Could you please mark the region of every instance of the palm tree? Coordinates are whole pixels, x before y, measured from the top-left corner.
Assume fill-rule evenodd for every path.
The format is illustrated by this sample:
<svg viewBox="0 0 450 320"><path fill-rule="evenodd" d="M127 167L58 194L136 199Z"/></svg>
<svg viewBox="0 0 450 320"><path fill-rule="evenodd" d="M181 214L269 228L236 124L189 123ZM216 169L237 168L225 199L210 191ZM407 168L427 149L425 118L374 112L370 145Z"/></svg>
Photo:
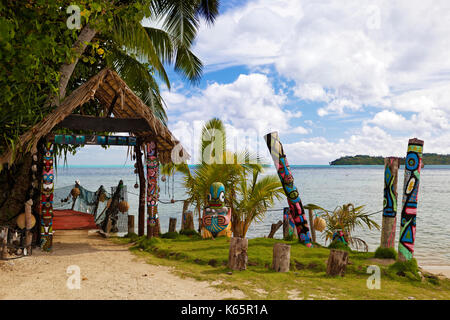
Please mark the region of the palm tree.
<svg viewBox="0 0 450 320"><path fill-rule="evenodd" d="M362 246L366 252L369 249L366 242L360 238L352 236L353 231L358 227L362 228L366 227L370 230L373 228L380 229L380 226L375 221L370 218L371 214L364 211L364 205L356 207L351 203L336 207L332 212L314 204L309 204L305 206L305 209L318 210L317 215L323 218L326 222L326 228L324 231L325 241L332 240L336 232L342 231L345 239L346 243L352 246L358 250Z"/></svg>
<svg viewBox="0 0 450 320"><path fill-rule="evenodd" d="M223 183L226 189L225 204L232 209L232 230L234 236L244 237L252 221L261 219L269 206L273 204L275 198L279 198L283 191L277 175L267 176L258 180L259 175L263 170L258 157L247 151L243 152L232 152L226 149L226 131L221 119L213 118L206 123L202 131L202 139L200 143L200 150L202 162L194 168L190 168L186 163L176 165L172 164L164 165L161 170L162 174L170 175L177 171L183 174L183 183L187 193L188 202L195 206L195 211L199 218L202 216L202 210L207 204L207 196L210 185L214 182L219 181ZM252 179L249 185L248 182L252 173ZM247 160L242 163L242 159Z"/></svg>

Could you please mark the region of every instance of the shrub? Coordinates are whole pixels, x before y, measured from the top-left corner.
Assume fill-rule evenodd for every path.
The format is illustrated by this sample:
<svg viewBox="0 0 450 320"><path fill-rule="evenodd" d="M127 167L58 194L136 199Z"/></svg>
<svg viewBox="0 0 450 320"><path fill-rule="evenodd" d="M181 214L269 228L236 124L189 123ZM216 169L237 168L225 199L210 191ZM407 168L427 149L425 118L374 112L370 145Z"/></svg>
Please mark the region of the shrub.
<svg viewBox="0 0 450 320"><path fill-rule="evenodd" d="M128 233L123 237L125 238L129 238L130 242L134 242L138 240L139 238L139 237L136 233L130 232L132 233Z"/></svg>
<svg viewBox="0 0 450 320"><path fill-rule="evenodd" d="M179 234L181 235L192 236L200 236L200 235L196 230L190 229L183 229L185 230L180 230Z"/></svg>
<svg viewBox="0 0 450 320"><path fill-rule="evenodd" d="M168 239L177 239L179 235L177 232L168 232L166 233L161 235L161 238Z"/></svg>
<svg viewBox="0 0 450 320"><path fill-rule="evenodd" d="M397 258L397 253L394 248L386 248L378 247L376 251L375 252L375 258L384 259L392 259L396 260Z"/></svg>
<svg viewBox="0 0 450 320"><path fill-rule="evenodd" d="M351 248L347 245L340 241L332 241L328 247L328 248L333 249L343 250L345 251L352 252Z"/></svg>
<svg viewBox="0 0 450 320"><path fill-rule="evenodd" d="M421 277L419 273L419 270L418 265L416 259L412 259L408 261L398 261L393 264L389 266L388 270L391 275L395 274L394 275L408 278L409 279L416 281L421 281Z"/></svg>

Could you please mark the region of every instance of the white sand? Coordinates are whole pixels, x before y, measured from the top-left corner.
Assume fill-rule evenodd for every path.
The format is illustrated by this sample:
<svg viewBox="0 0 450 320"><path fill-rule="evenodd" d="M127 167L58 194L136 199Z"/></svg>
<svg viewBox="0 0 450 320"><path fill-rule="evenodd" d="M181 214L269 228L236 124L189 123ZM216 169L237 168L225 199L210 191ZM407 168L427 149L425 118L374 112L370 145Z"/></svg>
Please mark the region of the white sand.
<svg viewBox="0 0 450 320"><path fill-rule="evenodd" d="M244 298L243 292L235 290L224 292L212 287L208 282L202 282L191 279L183 279L173 274L170 267L152 265L148 264L141 258L136 257L128 249L128 245L119 245L101 237L97 234L84 231L56 231L52 253L45 253L36 248L32 256L6 261L0 261L0 299L213 299ZM69 290L67 286L67 281L70 276L67 272L67 268L72 265L79 266L81 275L81 288Z"/></svg>
<svg viewBox="0 0 450 320"><path fill-rule="evenodd" d="M425 271L432 273L439 276L444 276L450 279L450 266L421 266L421 268Z"/></svg>

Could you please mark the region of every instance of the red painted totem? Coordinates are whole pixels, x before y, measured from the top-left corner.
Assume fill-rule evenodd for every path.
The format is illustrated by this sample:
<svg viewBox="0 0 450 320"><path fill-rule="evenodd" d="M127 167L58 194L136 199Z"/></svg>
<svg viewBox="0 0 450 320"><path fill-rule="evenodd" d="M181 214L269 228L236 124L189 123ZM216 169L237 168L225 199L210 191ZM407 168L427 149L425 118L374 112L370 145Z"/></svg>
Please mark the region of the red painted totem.
<svg viewBox="0 0 450 320"><path fill-rule="evenodd" d="M148 237L158 236L159 228L158 206L159 192L159 188L157 183L158 179L159 169L159 162L157 156L157 148L156 143L153 141L147 144L146 156L147 176L147 210L148 214L147 227L147 233Z"/></svg>
<svg viewBox="0 0 450 320"><path fill-rule="evenodd" d="M53 227L53 201L54 181L53 158L53 143L48 142L44 145L43 168L43 174L41 192L40 214L41 222L41 242L40 246L43 251L49 251L52 249Z"/></svg>

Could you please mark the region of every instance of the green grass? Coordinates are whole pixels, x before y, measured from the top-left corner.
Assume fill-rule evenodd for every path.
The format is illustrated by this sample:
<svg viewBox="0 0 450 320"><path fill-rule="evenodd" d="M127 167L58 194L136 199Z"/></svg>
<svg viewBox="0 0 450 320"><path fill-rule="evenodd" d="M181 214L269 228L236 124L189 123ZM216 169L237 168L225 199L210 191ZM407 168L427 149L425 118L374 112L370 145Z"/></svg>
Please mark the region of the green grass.
<svg viewBox="0 0 450 320"><path fill-rule="evenodd" d="M222 237L214 240L202 240L195 234L189 236L180 234L175 239L153 238L149 240L144 237L118 238L114 240L123 243L133 243L129 250L145 259L148 263L175 267L175 272L182 277L189 277L199 280L215 281L215 286L219 289L239 289L250 299L407 299L413 297L417 299L450 299L450 280L439 280L438 278L425 273L425 278L417 277L417 264L414 269L414 262L407 264L379 265L381 272L381 290L369 290L366 284L368 277L367 266L377 264L373 253L349 252L349 263L344 277L330 277L326 275L326 263L330 250L319 246L309 248L297 242L263 238L249 239L248 256L248 268L244 271L235 271L230 274L230 270L227 266L230 239ZM286 273L278 273L271 270L273 245L278 242L291 244L291 270Z"/></svg>
<svg viewBox="0 0 450 320"><path fill-rule="evenodd" d="M376 251L375 252L375 258L384 259L392 259L396 260L397 258L397 253L394 248L386 248L378 247Z"/></svg>

